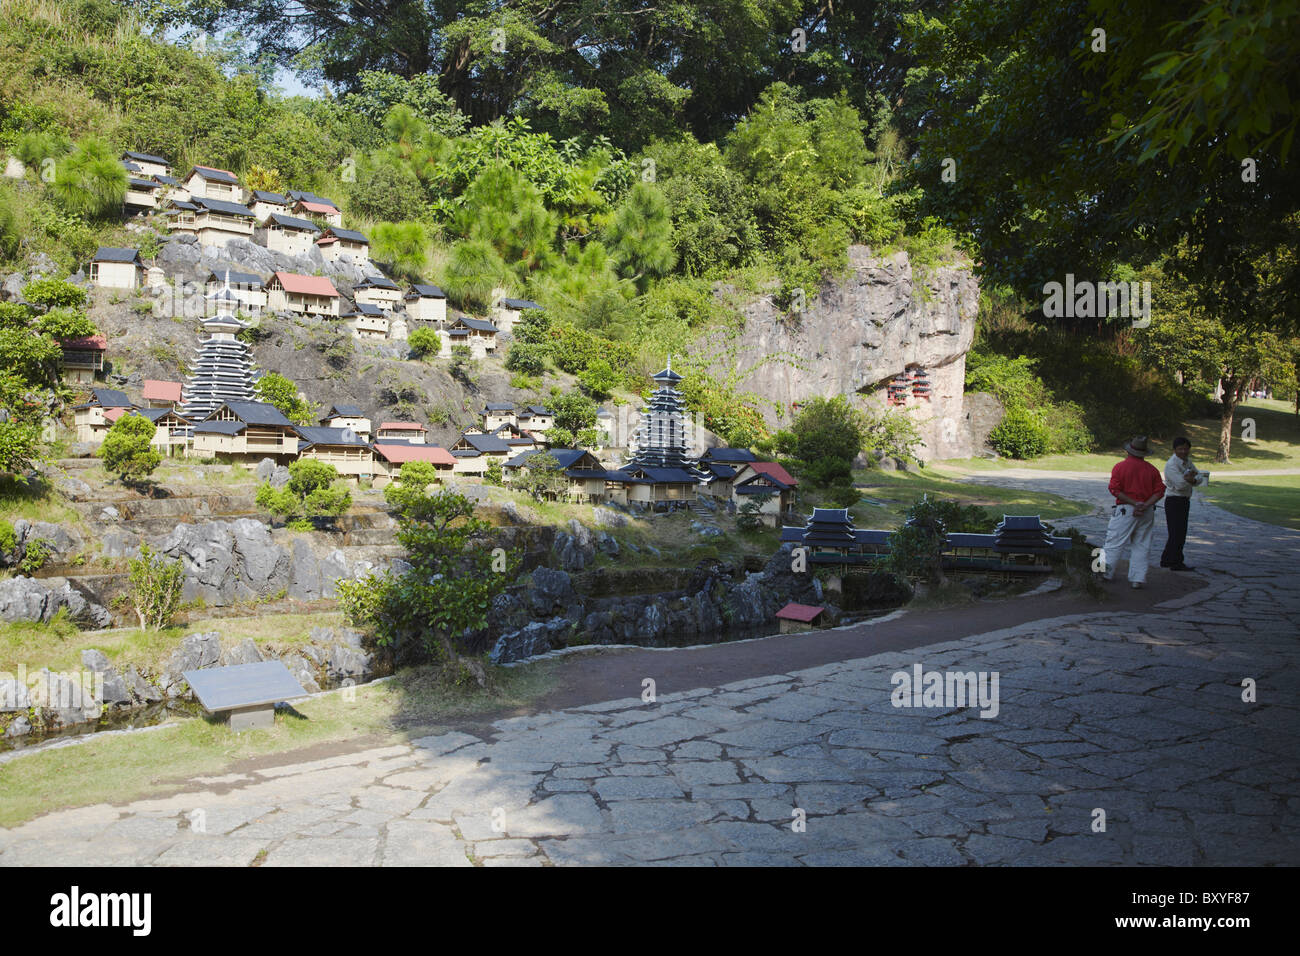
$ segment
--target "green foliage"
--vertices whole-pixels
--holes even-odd
[[[838,395],[831,398],[814,397],[802,408],[789,430],[784,430],[775,435],[775,445],[778,451],[795,459],[795,469],[815,486],[822,487],[840,483],[851,476],[853,461],[862,448],[866,424],[865,414],[851,405],[846,396]]]
[[[155,552],[146,543],[141,545],[139,558],[129,559],[129,586],[132,604],[138,616],[141,629],[159,630],[170,625],[180,604],[184,582],[184,569],[180,560],[170,560]]]
[[[270,372],[265,374],[257,381],[256,389],[259,399],[272,405],[284,414],[288,419],[296,424],[307,424],[314,421],[314,406],[300,397],[295,382],[278,373]]]
[[[87,294],[85,290],[66,281],[50,277],[32,281],[23,286],[22,291],[23,296],[27,301],[47,309],[60,308],[81,308],[87,304]]]
[[[483,538],[489,526],[475,515],[472,501],[448,490],[413,501],[399,517],[398,539],[405,549],[410,569],[401,575],[373,573],[357,581],[339,581],[340,604],[349,623],[374,629],[378,645],[392,647],[400,660],[422,652],[446,663],[457,659],[452,641],[466,631],[484,626],[491,600],[511,580],[518,563],[517,555],[494,553]]]
[[[605,359],[597,359],[588,364],[578,377],[578,383],[583,392],[595,399],[602,400],[609,398],[621,379]]]
[[[78,309],[61,307],[52,309],[39,317],[36,322],[36,329],[41,333],[55,339],[64,339],[95,335],[98,330],[92,321]]]
[[[438,469],[432,463],[423,461],[412,461],[403,463],[396,480],[384,487],[384,498],[392,508],[399,513],[407,511],[427,494],[427,487],[439,481]]]
[[[648,183],[638,182],[615,213],[605,237],[605,242],[618,266],[620,274],[637,282],[639,290],[644,291],[649,285],[648,278],[661,276],[669,272],[677,261],[672,236],[672,223],[667,203],[659,190]]]
[[[487,466],[484,473],[484,483],[499,487],[504,485],[502,464],[499,460],[493,459]]]
[[[16,570],[21,575],[29,576],[33,575],[43,567],[48,559],[55,551],[54,543],[46,538],[39,537],[27,540],[24,544],[22,556],[16,564]]]
[[[432,354],[436,356],[441,351],[441,340],[436,330],[426,327],[420,327],[411,331],[408,335],[408,344],[413,354],[421,358],[425,358]]]
[[[509,270],[497,250],[487,241],[473,239],[455,243],[443,273],[442,286],[451,302],[464,310],[480,314],[486,313],[492,303],[494,291],[499,286],[508,286],[511,281]]]
[[[162,460],[162,453],[151,444],[156,432],[154,423],[140,414],[129,413],[121,416],[108,431],[99,449],[99,454],[105,470],[117,475],[123,483],[146,481]]]
[[[545,431],[546,442],[551,446],[558,448],[571,448],[575,447],[577,440],[574,432],[566,428],[555,426]]]
[[[507,370],[533,376],[543,374],[546,368],[546,350],[544,346],[520,341],[515,341],[510,345],[503,365]]]
[[[1033,459],[1046,454],[1050,445],[1050,436],[1040,413],[1019,405],[1009,407],[1001,421],[991,432],[989,438],[990,443],[1000,454],[1017,459]]]
[[[885,568],[910,577],[919,577],[933,584],[943,584],[945,577],[942,567],[942,555],[947,529],[944,519],[946,510],[937,502],[924,495],[906,511],[904,524],[891,535],[888,554],[884,562]]]
[[[40,429],[37,424],[11,420],[0,423],[0,474],[6,474],[20,476],[29,471],[41,457]]]
[[[349,491],[337,483],[338,473],[333,465],[312,459],[300,459],[289,464],[290,480],[283,488],[276,489],[267,481],[259,487],[256,496],[256,504],[272,514],[288,520],[299,521],[306,519],[331,519],[343,514],[351,507],[352,499]]]
[[[572,447],[587,449],[597,449],[603,446],[605,442],[604,434],[597,428],[589,427],[578,431],[574,437]]]
[[[429,238],[423,225],[417,222],[408,221],[404,222],[379,222],[370,231],[371,258],[389,264],[392,270],[411,279],[419,279],[424,271],[428,254]]]
[[[725,440],[729,447],[749,448],[768,436],[768,428],[761,414],[752,405],[759,400],[756,396],[738,395],[730,388],[699,368],[692,368],[679,387],[687,407],[702,414],[705,427]]]
[[[568,481],[556,458],[548,452],[542,451],[529,456],[524,467],[517,470],[512,479],[512,487],[531,496],[538,501],[555,500],[563,495],[568,487]]]
[[[71,154],[56,163],[55,179],[51,187],[53,193],[63,206],[73,212],[91,219],[105,218],[119,213],[126,192],[127,176],[114,150],[102,139],[92,136],[86,136],[78,142]]]
[[[12,524],[6,519],[0,519],[0,555],[7,555],[16,550],[17,546],[17,538],[15,530]]]
[[[546,406],[552,413],[555,426],[575,434],[583,429],[596,426],[597,405],[590,397],[572,392],[554,395],[547,402]]]

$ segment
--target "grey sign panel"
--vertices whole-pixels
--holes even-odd
[[[268,704],[308,696],[306,692],[281,661],[262,662],[188,671],[182,673],[204,708],[211,712]]]

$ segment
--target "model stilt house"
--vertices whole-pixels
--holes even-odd
[[[192,421],[201,421],[227,401],[245,402],[256,400],[254,385],[257,377],[248,345],[237,338],[237,333],[249,325],[233,317],[230,310],[237,303],[227,280],[222,288],[208,296],[206,313],[215,311],[215,315],[202,321],[203,328],[208,335],[197,348],[193,369],[183,389],[181,415]]]

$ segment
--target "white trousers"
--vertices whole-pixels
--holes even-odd
[[[1109,522],[1106,539],[1103,550],[1105,566],[1104,575],[1107,580],[1113,580],[1117,564],[1126,545],[1132,545],[1128,573],[1128,581],[1143,583],[1146,579],[1149,563],[1149,552],[1155,525],[1155,509],[1149,506],[1141,517],[1134,516],[1134,508],[1130,505],[1119,505],[1114,507],[1112,517]]]

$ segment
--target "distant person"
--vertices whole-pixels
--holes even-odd
[[[1112,469],[1109,490],[1115,499],[1103,552],[1103,575],[1106,581],[1113,581],[1118,561],[1125,546],[1131,545],[1128,576],[1132,588],[1137,589],[1144,586],[1149,564],[1149,552],[1154,526],[1154,505],[1166,492],[1161,472],[1144,460],[1150,452],[1147,436],[1137,436],[1124,446],[1127,456]]]
[[[1186,565],[1184,558],[1184,547],[1187,534],[1192,488],[1201,472],[1189,461],[1190,441],[1185,435],[1174,438],[1173,453],[1164,467],[1165,508],[1168,537],[1160,562],[1161,567],[1177,571],[1192,571],[1193,567]]]

